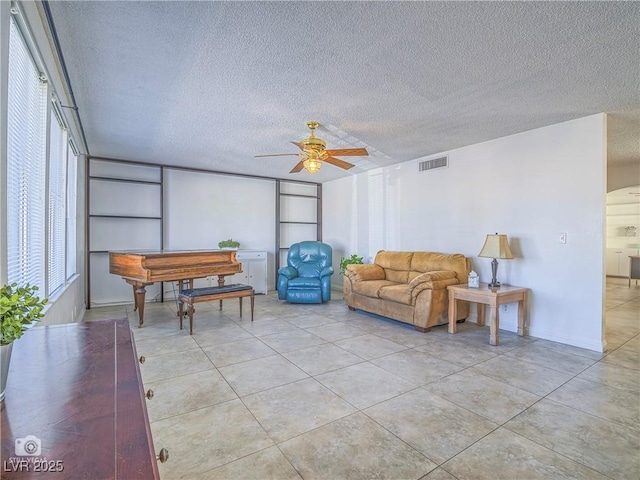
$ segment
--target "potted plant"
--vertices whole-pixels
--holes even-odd
[[[227,239],[229,240],[224,240],[219,242],[218,245],[220,249],[233,250],[237,250],[241,243],[232,239]]]
[[[342,256],[340,263],[340,272],[343,276],[344,275],[346,270],[347,265],[352,264],[363,264],[363,257],[355,254],[350,255],[352,256],[346,258]]]
[[[40,299],[36,294],[39,287],[27,285],[19,288],[17,282],[3,286],[0,290],[0,387],[0,402],[4,399],[7,378],[13,342],[21,337],[31,324],[45,315],[41,312],[49,299]]]

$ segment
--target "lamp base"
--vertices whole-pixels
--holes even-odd
[[[491,263],[492,271],[492,281],[487,285],[491,288],[499,288],[501,283],[496,280],[497,275],[498,261],[494,258]]]

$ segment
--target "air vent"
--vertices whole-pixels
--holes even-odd
[[[441,157],[435,159],[424,161],[419,163],[419,172],[441,168],[446,168],[448,165],[448,157]]]

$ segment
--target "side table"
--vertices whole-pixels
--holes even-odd
[[[498,288],[491,288],[485,283],[480,283],[480,288],[469,288],[467,284],[448,285],[449,303],[448,315],[449,319],[448,333],[455,334],[457,330],[457,324],[455,320],[457,315],[457,300],[463,300],[476,303],[478,314],[477,324],[482,327],[485,323],[485,306],[490,305],[490,344],[495,346],[499,345],[499,306],[506,303],[518,302],[518,336],[528,335],[527,310],[527,305],[528,288],[503,285]]]

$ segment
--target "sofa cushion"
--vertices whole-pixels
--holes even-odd
[[[398,285],[382,286],[379,291],[379,297],[382,299],[408,305],[412,305],[412,296],[408,288],[407,284],[400,284]]]
[[[408,277],[409,271],[405,270],[395,270],[387,268],[385,270],[385,278],[390,281],[407,284],[408,282]]]
[[[353,291],[361,295],[375,298],[379,298],[379,290],[383,287],[394,285],[399,285],[395,282],[393,282],[386,280],[371,280],[369,281],[363,281],[357,282],[353,284]],[[406,290],[406,283],[404,287]]]
[[[316,289],[314,288],[320,289],[321,285],[321,281],[319,278],[307,277],[296,277],[288,281],[288,288],[291,289]]]
[[[386,270],[387,269],[399,271],[407,271],[411,270],[411,265],[414,252],[389,252],[382,250],[376,254],[374,263],[380,266]]]

